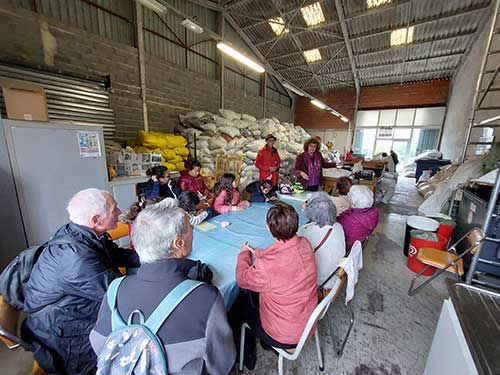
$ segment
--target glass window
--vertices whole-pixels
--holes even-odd
[[[412,128],[397,128],[394,130],[394,134],[393,138],[396,139],[410,139],[412,130],[410,129]]]
[[[413,124],[414,117],[415,113],[415,109],[398,109],[397,112],[396,121],[396,125],[399,126],[412,126]]]
[[[415,123],[414,121],[415,126],[440,126],[443,122],[445,111],[445,107],[438,107],[434,108],[417,108],[415,116]]]
[[[428,150],[436,149],[438,141],[439,133],[439,129],[425,129],[422,128],[418,129],[414,129],[413,135],[411,143],[410,156],[415,156]]]
[[[389,154],[391,149],[392,149],[392,140],[377,140],[374,154],[378,154],[384,152],[385,152],[388,154]]]
[[[394,141],[392,145],[392,150],[398,155],[400,160],[401,160],[405,159],[407,151],[408,145],[408,141]]]
[[[377,138],[392,138],[393,132],[393,128],[391,127],[379,127],[378,129]]]
[[[354,147],[353,151],[356,153],[363,154],[368,157],[371,157],[373,154],[373,149],[375,141],[376,135],[376,129],[359,129],[361,130],[356,130],[355,134]]]
[[[379,112],[380,111],[358,111],[357,118],[357,126],[363,127],[367,126],[371,126],[375,127],[378,126]]]
[[[381,110],[380,113],[379,122],[379,126],[394,126],[396,117],[397,110]]]

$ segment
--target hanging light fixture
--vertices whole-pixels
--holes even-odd
[[[162,14],[167,12],[167,7],[156,0],[138,0],[138,2],[157,13]]]
[[[260,73],[265,72],[265,69],[259,64],[246,56],[240,52],[234,49],[227,44],[223,42],[217,43],[217,48],[226,54],[232,57],[243,64]]]

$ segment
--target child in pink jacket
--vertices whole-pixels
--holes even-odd
[[[267,212],[267,223],[270,231],[277,242],[262,250],[254,250],[246,243],[242,245],[242,250],[239,254],[236,269],[236,281],[241,288],[258,293],[258,300],[250,304],[244,297],[240,308],[242,319],[250,325],[251,329],[246,335],[256,335],[264,345],[290,349],[296,346],[309,319],[318,302],[317,293],[317,268],[313,251],[309,242],[306,238],[297,236],[298,224],[298,214],[292,206],[282,202],[278,202]]]
[[[231,173],[225,173],[221,179],[217,184],[214,190],[216,197],[214,204],[214,208],[217,213],[221,214],[226,213],[232,211],[238,211],[242,210],[246,207],[250,207],[250,202],[246,201],[240,201],[240,194],[237,188],[235,175]]]

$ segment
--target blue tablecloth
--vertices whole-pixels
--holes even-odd
[[[273,205],[266,203],[253,203],[251,207],[239,212],[233,212],[217,216],[207,221],[217,226],[217,228],[204,232],[195,226],[193,237],[193,249],[189,259],[199,260],[208,265],[214,273],[213,284],[218,287],[228,310],[232,305],[239,291],[235,278],[235,273],[237,257],[243,243],[247,240],[252,247],[262,249],[270,245],[275,241],[266,227],[266,216],[268,209]],[[307,221],[301,208],[302,201],[297,200],[291,200],[284,198],[285,202],[295,207],[299,215],[299,225],[304,225]],[[219,225],[223,220],[232,223],[224,229]]]

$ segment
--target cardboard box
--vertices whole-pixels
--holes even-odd
[[[19,81],[1,80],[0,84],[2,87],[6,109],[8,119],[11,119],[34,121],[49,121],[46,97],[43,88],[40,86]]]

